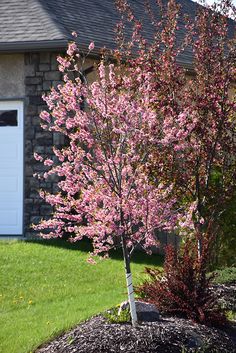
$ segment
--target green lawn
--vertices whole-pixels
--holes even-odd
[[[89,248],[87,243],[72,245],[61,241],[27,242],[6,242],[0,241],[0,353],[26,353],[32,351],[39,345],[61,332],[66,330],[89,317],[126,299],[125,279],[121,253],[113,253],[110,259],[98,261],[97,265],[86,264]],[[143,253],[137,253],[133,260],[132,267],[135,284],[139,284],[143,276],[143,270],[145,266],[161,266],[162,260],[158,255],[148,256]]]

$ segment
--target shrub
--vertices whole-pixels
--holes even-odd
[[[223,326],[226,322],[226,317],[219,305],[213,291],[210,289],[214,275],[207,276],[207,264],[209,260],[210,250],[212,239],[204,239],[203,246],[203,251],[200,260],[197,255],[197,244],[189,239],[178,252],[171,246],[166,247],[166,255],[163,271],[156,269],[146,268],[146,272],[149,277],[142,285],[136,288],[136,293],[147,301],[153,303],[158,307],[160,311],[169,314],[173,313],[190,319],[198,323],[217,326]]]
[[[236,283],[236,267],[232,266],[233,267],[227,267],[223,269],[216,270],[215,273],[216,275],[214,281],[215,283],[224,284],[231,284]]]

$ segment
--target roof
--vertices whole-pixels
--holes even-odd
[[[98,52],[102,47],[114,48],[115,44],[115,37],[114,28],[119,19],[119,15],[116,9],[114,0],[19,0],[0,0],[0,52],[9,52],[50,49],[65,49],[67,42],[72,39],[71,33],[75,30],[78,34],[78,41],[81,48],[87,47],[91,41],[95,41],[95,48]],[[143,20],[145,35],[148,40],[152,35],[153,28],[147,15],[145,15],[145,1],[141,0],[129,0],[130,4],[138,18]],[[198,4],[190,0],[178,0],[182,7],[182,12],[194,16],[197,9]],[[181,62],[187,65],[191,63],[191,51],[185,51],[182,55]],[[180,22],[180,29],[178,32],[179,41],[184,36],[184,30]],[[150,1],[154,5],[156,0]]]

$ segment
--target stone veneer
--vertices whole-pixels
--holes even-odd
[[[35,234],[31,227],[32,222],[37,224],[41,218],[49,216],[52,211],[50,205],[44,203],[38,194],[38,190],[42,188],[49,191],[55,190],[56,184],[53,180],[49,181],[40,181],[33,176],[34,173],[46,171],[46,167],[34,159],[33,154],[35,152],[48,157],[52,156],[52,145],[61,145],[62,141],[59,135],[42,130],[40,126],[40,120],[39,115],[42,110],[46,108],[44,101],[42,99],[43,92],[47,93],[51,87],[59,84],[61,79],[61,74],[57,69],[57,53],[44,52],[40,53],[26,53],[24,66],[25,78],[25,154],[25,198],[24,211],[25,237],[33,237]]]

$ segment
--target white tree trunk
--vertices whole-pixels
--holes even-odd
[[[134,294],[133,286],[132,281],[132,274],[130,273],[126,273],[126,280],[127,284],[128,298],[130,309],[132,324],[134,327],[137,326],[137,315],[135,303]]]

